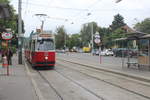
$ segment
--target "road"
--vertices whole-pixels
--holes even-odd
[[[76,64],[62,60],[57,59],[57,63],[56,64],[55,69],[37,70],[31,68],[30,64],[26,63],[26,68],[27,66],[28,73],[32,80],[33,85],[37,94],[38,95],[40,100],[149,100],[150,98],[150,84],[146,82],[141,82],[128,77],[122,76],[115,74],[91,68],[77,64]],[[56,58],[59,58],[59,54],[58,57]],[[76,57],[75,56],[72,56],[72,57]],[[79,57],[80,56],[76,56],[77,57]],[[82,59],[82,58],[83,57],[79,58]],[[86,58],[89,59],[91,58]]]

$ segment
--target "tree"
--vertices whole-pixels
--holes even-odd
[[[69,49],[72,49],[74,47],[81,47],[82,44],[80,34],[75,34],[71,35],[71,37],[69,38],[68,45]]]
[[[0,9],[0,13],[5,13],[3,14],[5,15],[1,14],[4,16],[0,19],[0,33],[5,31],[5,28],[11,28],[13,32],[14,31],[17,29],[17,25],[16,20],[17,19],[16,16],[15,11],[13,7],[13,5],[12,7],[9,3],[9,0],[0,0],[0,5],[1,3],[0,7],[1,5]],[[13,38],[11,42],[11,47],[16,47],[18,43],[17,44],[17,39],[15,38]],[[16,36],[16,32],[14,32],[13,35]]]
[[[55,39],[56,41],[56,48],[59,49],[63,49],[65,45],[66,37],[67,36],[66,32],[64,28],[64,26],[61,26],[57,28],[56,31]]]
[[[127,24],[124,23],[124,18],[119,14],[118,14],[114,16],[114,20],[110,26],[111,30],[114,31],[119,28]]]
[[[137,23],[134,27],[135,29],[142,32],[149,33],[150,35],[150,18],[146,18],[144,21]]]
[[[101,27],[103,28],[99,27],[98,26],[98,30],[99,34],[100,34],[102,47],[104,46],[108,47],[107,46],[107,43],[110,42],[110,38],[111,40],[110,36],[111,32],[109,28]],[[95,48],[97,46],[95,43]],[[104,48],[102,48],[102,49],[103,49]]]
[[[93,34],[96,33],[96,32],[98,28],[98,26],[96,22],[93,22],[85,24],[84,23],[83,27],[80,32],[81,34],[81,36],[82,42],[84,46],[88,46],[88,45],[91,41],[92,34],[90,33],[93,31]],[[92,29],[93,26],[93,30]]]
[[[9,3],[9,0],[0,0],[0,3]]]

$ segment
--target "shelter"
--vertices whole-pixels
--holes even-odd
[[[127,32],[127,37],[125,38],[120,38],[115,40],[118,41],[126,41],[127,43],[128,52],[126,53],[128,53],[127,56],[127,66],[129,67],[133,65],[138,67],[139,68],[142,66],[148,66],[150,71],[150,34],[142,33],[144,32],[134,31],[136,32],[128,33]],[[137,62],[133,61],[130,60],[130,51],[129,44],[130,40],[132,40],[136,41],[136,44],[138,48],[137,58]],[[125,63],[124,62],[124,60],[122,60],[122,63]],[[124,65],[124,64],[121,64],[123,65]]]

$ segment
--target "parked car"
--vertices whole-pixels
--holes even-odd
[[[57,49],[56,52],[59,53],[65,53],[65,50],[61,49],[62,50]]]
[[[129,49],[129,50],[126,48],[115,48],[117,49],[113,49],[115,57],[127,57],[128,55],[129,52],[129,57],[137,57],[138,51],[137,49]]]
[[[110,49],[106,49],[102,51],[101,50],[101,55],[106,56],[113,56],[114,54],[112,50]]]
[[[97,49],[93,49],[92,52],[93,55],[99,55],[99,50]]]

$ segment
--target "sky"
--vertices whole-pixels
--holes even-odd
[[[97,22],[98,26],[103,27],[108,27],[112,22],[114,18],[114,15],[118,14],[118,13],[122,15],[124,18],[125,23],[131,27],[133,27],[137,22],[141,22],[142,21],[146,18],[150,17],[150,8],[149,3],[150,5],[150,0],[122,0],[122,1],[118,3],[114,2],[117,0],[22,0],[22,19],[24,20],[25,26],[25,35],[26,37],[30,35],[31,31],[37,29],[35,28],[40,28],[41,24],[41,20],[44,20],[44,30],[51,30],[55,33],[56,28],[62,25],[64,25],[67,34],[70,34],[79,33],[81,28],[83,24],[94,21]],[[15,7],[16,13],[18,13],[18,0],[11,0],[11,4]],[[46,14],[47,16],[48,17],[43,17],[35,16],[35,14]],[[89,13],[92,15],[87,15]]]

